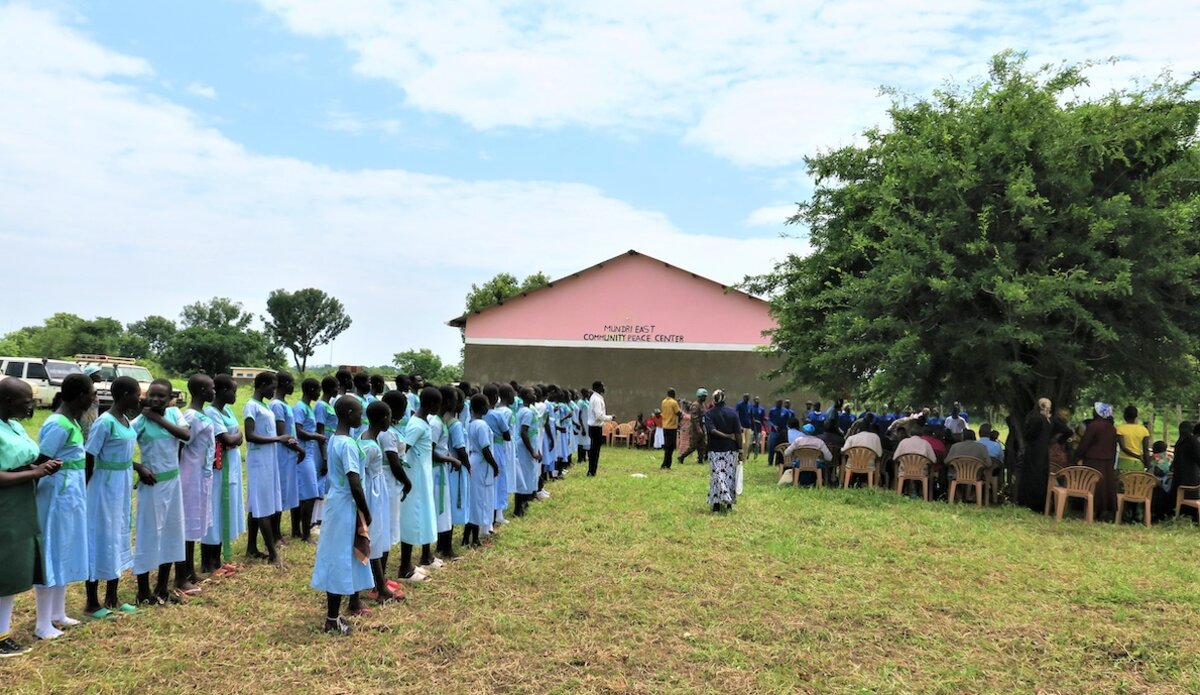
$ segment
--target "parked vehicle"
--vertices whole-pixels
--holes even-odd
[[[131,377],[139,383],[143,396],[145,396],[154,377],[148,369],[131,358],[103,355],[86,354],[78,354],[74,356],[80,368],[94,366],[99,368],[99,380],[96,384],[97,402],[102,413],[112,405],[111,382],[118,377],[125,376]],[[186,404],[182,391],[172,388],[172,395],[175,406],[182,407]]]
[[[50,407],[56,395],[60,392],[63,379],[69,374],[82,372],[80,366],[71,361],[31,357],[0,357],[0,375],[20,378],[33,388],[35,404],[39,407]]]

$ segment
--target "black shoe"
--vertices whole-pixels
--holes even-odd
[[[324,632],[329,633],[333,633],[341,635],[349,635],[351,632],[351,626],[343,620],[340,615],[338,618],[331,620],[327,618],[325,621]]]
[[[20,645],[9,637],[0,640],[0,658],[7,658],[21,656],[30,652],[31,648],[27,646]]]

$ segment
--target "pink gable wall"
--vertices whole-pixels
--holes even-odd
[[[764,345],[768,342],[760,333],[774,327],[766,303],[737,292],[725,293],[719,285],[644,256],[626,254],[580,275],[555,282],[554,286],[467,317],[466,339],[522,339],[559,341],[636,342],[666,348],[682,343]]]

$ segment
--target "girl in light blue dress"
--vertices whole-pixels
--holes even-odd
[[[176,589],[186,595],[193,595],[200,592],[194,565],[195,543],[201,542],[212,523],[212,495],[213,469],[216,451],[215,424],[205,411],[205,405],[213,400],[215,387],[212,378],[203,374],[196,374],[188,379],[188,391],[192,399],[183,416],[192,436],[180,451],[180,483],[182,487],[185,528],[185,561],[176,567]]]
[[[494,490],[495,481],[499,473],[499,467],[493,453],[494,438],[492,429],[484,419],[490,411],[490,403],[487,397],[477,393],[471,399],[470,404],[473,417],[467,429],[467,443],[471,475],[471,501],[469,521],[464,530],[463,545],[477,548],[480,544],[480,535],[491,533],[493,520],[495,495]]]
[[[288,511],[292,521],[291,536],[298,539],[300,532],[298,517],[299,497],[297,470],[300,458],[304,457],[304,451],[297,440],[293,408],[286,400],[294,391],[294,378],[287,372],[281,371],[276,374],[276,389],[275,398],[268,404],[276,420],[276,435],[287,439],[276,444],[276,463],[279,477],[280,491],[280,508],[272,518],[272,527],[278,545],[284,543],[281,526],[282,512]]]
[[[327,443],[328,463],[327,477],[328,485],[320,537],[317,546],[311,583],[311,588],[327,593],[327,613],[324,624],[325,632],[349,634],[350,628],[340,615],[342,598],[350,595],[352,604],[359,592],[371,588],[373,581],[369,562],[370,548],[363,545],[365,529],[360,527],[359,518],[368,525],[373,521],[362,483],[363,469],[363,452],[357,441],[349,436],[350,429],[361,427],[363,418],[362,407],[356,398],[340,399],[335,407],[339,420],[337,429]]]
[[[494,482],[493,489],[495,496],[492,504],[495,511],[493,527],[504,523],[502,510],[507,508],[508,489],[507,480],[507,469],[510,463],[507,459],[508,443],[511,439],[511,415],[500,400],[500,391],[497,386],[490,384],[484,387],[483,393],[492,407],[484,418],[493,433],[492,455],[495,459],[500,471]]]
[[[523,516],[529,503],[537,491],[537,485],[540,470],[541,454],[537,439],[538,433],[538,423],[536,414],[530,405],[524,405],[517,413],[516,466],[519,472],[515,515]],[[524,401],[529,404],[534,397],[530,389],[522,389],[525,393]]]
[[[87,593],[85,612],[97,619],[108,617],[114,611],[131,614],[136,610],[132,605],[120,603],[118,599],[119,577],[133,566],[132,515],[133,462],[137,435],[127,418],[138,409],[141,395],[139,382],[130,377],[118,377],[111,382],[110,390],[114,404],[91,425],[85,447],[87,472],[87,516],[88,580],[85,585]],[[105,599],[102,606],[98,594],[99,581],[106,581]]]
[[[412,490],[412,484],[405,472],[404,461],[406,446],[402,439],[404,431],[395,420],[391,420],[391,424],[387,430],[380,433],[377,438],[385,458],[384,476],[389,489],[389,537],[393,546],[400,541],[401,519],[401,506],[403,498]],[[381,401],[389,407],[392,414],[405,412],[407,401],[406,391],[393,390],[384,394]],[[390,545],[383,553],[380,562],[382,573],[386,576],[390,551]]]
[[[403,438],[407,445],[404,461],[407,474],[413,486],[412,491],[403,499],[401,507],[401,562],[399,570],[400,578],[405,581],[416,582],[427,580],[427,574],[412,564],[413,545],[422,545],[421,565],[430,565],[434,560],[431,544],[437,539],[437,523],[433,481],[433,447],[432,432],[427,419],[431,413],[436,413],[440,407],[441,395],[437,388],[427,387],[421,390],[419,408],[409,419]]]
[[[34,635],[40,639],[55,639],[63,634],[60,628],[79,624],[66,614],[66,593],[68,584],[88,580],[88,566],[86,488],[86,458],[83,433],[78,421],[90,408],[95,397],[91,379],[80,372],[65,377],[58,399],[62,403],[45,422],[39,433],[39,447],[41,455],[62,461],[62,466],[57,472],[38,481],[36,499],[39,522],[42,532],[43,570],[44,585],[34,585],[37,619]]]
[[[333,404],[337,400],[338,392],[338,383],[336,377],[328,376],[321,380],[322,398],[314,407],[316,423],[316,432],[326,438],[320,449],[321,458],[314,464],[317,473],[318,489],[319,494],[313,505],[311,522],[314,527],[320,527],[322,519],[324,498],[328,490],[326,475],[328,462],[327,455],[328,438],[332,437],[337,428],[338,423]]]
[[[245,507],[242,494],[243,469],[241,454],[243,439],[237,419],[231,407],[237,398],[237,383],[228,375],[217,375],[214,379],[214,401],[204,409],[213,424],[215,443],[211,524],[201,541],[202,571],[214,573],[219,577],[233,574],[238,568],[232,563],[233,543],[246,530]]]
[[[467,450],[466,429],[460,419],[455,418],[448,427],[449,447],[452,453],[462,464],[457,469],[452,471],[450,479],[451,521],[453,525],[462,526],[468,523],[470,504],[470,472],[469,455]],[[454,410],[461,412],[465,397],[460,389],[454,388],[455,401]],[[455,558],[452,545],[448,544],[450,560]]]
[[[277,552],[275,535],[272,526],[272,518],[282,507],[278,470],[276,463],[276,446],[291,439],[285,435],[279,435],[274,414],[266,404],[275,395],[276,379],[274,372],[262,372],[255,377],[254,395],[243,408],[242,414],[247,450],[246,458],[247,482],[248,533],[247,556],[265,560],[282,568]],[[258,550],[258,537],[260,533],[267,548],[265,555]]]
[[[317,466],[321,459],[321,450],[326,438],[317,432],[317,412],[315,407],[321,395],[320,383],[316,379],[307,378],[301,384],[302,398],[293,408],[296,436],[304,451],[304,456],[298,463],[296,470],[296,479],[299,502],[299,506],[293,515],[293,534],[306,542],[310,541],[311,534],[313,507],[320,494],[317,475]]]
[[[430,417],[431,427],[436,422],[434,461],[435,497],[437,512],[437,554],[446,559],[453,559],[453,500],[451,482],[463,466],[451,446],[450,428],[452,423],[457,423],[457,409],[458,393],[454,387],[446,385],[439,388],[441,399],[441,415]],[[433,567],[439,567],[443,564],[441,560],[435,558]]]
[[[139,604],[156,605],[180,602],[179,596],[168,591],[168,582],[172,563],[183,562],[185,537],[182,489],[179,478],[179,462],[180,442],[187,442],[191,436],[183,416],[177,407],[167,407],[171,397],[171,383],[164,379],[157,379],[151,383],[148,393],[148,405],[132,423],[140,449],[141,461],[133,466],[139,477],[136,509],[134,567],[138,585],[137,600]],[[157,568],[158,573],[154,592],[150,590],[149,573]]]
[[[358,441],[363,454],[363,488],[371,515],[369,530],[371,551],[369,556],[374,583],[374,598],[382,603],[394,600],[395,596],[386,582],[382,561],[383,555],[389,552],[392,545],[390,515],[390,489],[384,473],[386,457],[378,437],[387,432],[391,424],[391,408],[379,400],[370,404],[366,411],[369,424]]]

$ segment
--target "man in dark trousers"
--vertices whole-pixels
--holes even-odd
[[[675,388],[670,388],[662,402],[660,408],[662,417],[663,441],[663,456],[662,469],[671,469],[673,454],[676,449],[678,431],[681,409],[676,397]]]
[[[594,477],[597,472],[599,460],[600,450],[604,440],[603,431],[603,423],[613,418],[606,413],[606,407],[604,397],[605,388],[602,381],[594,381],[592,388],[593,392],[589,400],[589,405],[587,415],[588,432],[590,440],[590,448],[588,452],[588,477]]]

